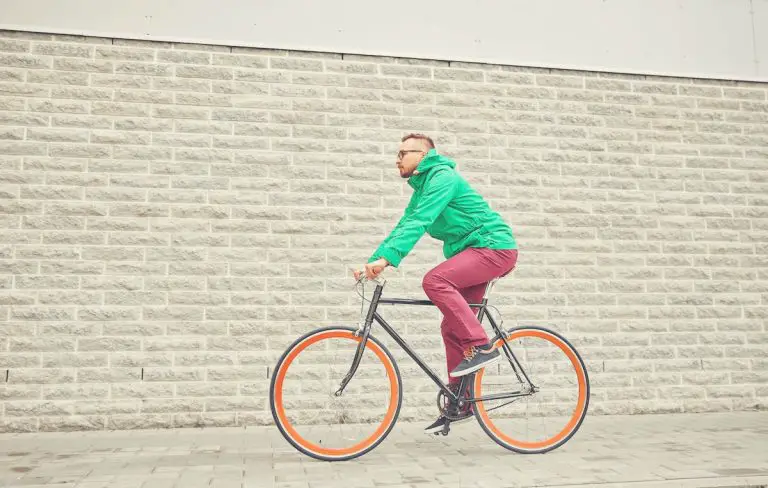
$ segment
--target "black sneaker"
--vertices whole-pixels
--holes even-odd
[[[449,421],[446,417],[442,415],[434,422],[424,429],[424,433],[438,433],[442,431],[447,421],[452,425],[462,423],[469,421],[473,417],[473,413],[469,410],[459,415],[457,419]]]
[[[471,373],[480,369],[501,359],[501,355],[497,349],[492,349],[491,343],[481,346],[472,346],[464,352],[464,358],[461,362],[450,374],[451,377],[459,377]]]

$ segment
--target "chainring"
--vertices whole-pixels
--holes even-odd
[[[437,406],[441,414],[447,419],[452,421],[457,420],[460,418],[458,414],[458,405],[453,404],[452,399],[448,397],[442,389],[439,389],[437,396]]]

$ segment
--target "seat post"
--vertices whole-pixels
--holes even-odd
[[[483,300],[486,302],[495,285],[499,278],[495,278],[491,280],[490,280],[487,286],[483,296]]]

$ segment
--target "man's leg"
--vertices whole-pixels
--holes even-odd
[[[460,338],[455,335],[456,328],[453,324],[453,318],[449,315],[443,317],[441,325],[441,332],[445,348],[448,379],[448,385],[457,395],[461,379],[450,376],[450,372],[464,359],[462,342]],[[477,303],[482,297],[486,284],[478,284],[478,285],[458,290],[467,303]],[[451,420],[451,426],[472,420],[473,413],[471,406],[458,412],[454,412],[455,420]],[[425,432],[430,433],[437,433],[441,431],[448,420],[442,414],[437,420],[425,428]],[[462,392],[466,397],[466,391]],[[448,408],[453,407],[449,404]]]
[[[423,280],[423,287],[427,295],[444,314],[443,336],[448,338],[447,359],[452,365],[456,360],[456,351],[461,350],[461,356],[458,363],[461,371],[450,370],[457,376],[479,369],[488,360],[498,358],[498,352],[486,352],[481,346],[488,344],[488,338],[475,313],[469,306],[469,302],[478,302],[481,298],[486,285],[490,280],[509,273],[515,266],[517,258],[517,250],[496,250],[469,248],[439,265],[426,274]],[[467,300],[460,290],[478,288],[481,292],[475,300],[477,290],[471,290],[473,300]],[[450,354],[448,349],[450,343]]]
[[[460,338],[456,336],[454,332],[456,328],[452,316],[444,316],[441,325],[441,332],[445,346],[447,371],[449,373],[458,366],[464,357],[463,354],[465,347]],[[487,282],[457,290],[467,303],[479,303],[487,286]],[[460,383],[461,379],[449,376],[448,384],[457,386]],[[488,337],[484,333],[486,342]],[[476,313],[475,309],[472,313]]]

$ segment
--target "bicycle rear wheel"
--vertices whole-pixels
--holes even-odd
[[[475,415],[485,432],[500,445],[515,452],[528,454],[548,452],[561,446],[573,436],[582,424],[587,412],[589,400],[589,381],[586,368],[577,351],[565,338],[551,330],[539,327],[525,327],[509,331],[507,342],[512,352],[537,391],[532,392],[523,374],[516,374],[499,338],[495,343],[502,355],[502,360],[477,372],[474,379]],[[492,399],[492,395],[502,396],[515,393],[521,396]]]
[[[325,327],[307,333],[289,346],[277,363],[270,385],[270,407],[277,427],[288,442],[301,452],[314,458],[329,461],[349,460],[365,454],[377,446],[390,432],[399,414],[402,400],[401,376],[393,357],[383,344],[369,335],[357,372],[340,396],[335,395],[350,367],[361,339],[355,335],[355,329],[346,327]]]

